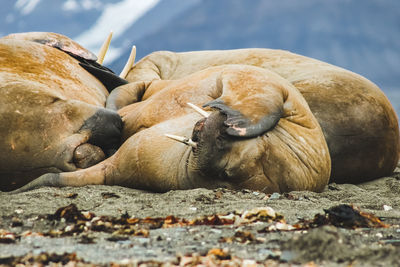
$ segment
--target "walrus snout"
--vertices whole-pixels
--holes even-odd
[[[86,120],[80,130],[81,131],[90,130],[90,139],[86,142],[102,149],[107,156],[112,155],[119,148],[122,134],[122,128],[123,124],[122,120],[120,116],[117,112],[108,109],[100,108],[96,113]]]
[[[208,172],[212,170],[222,170],[219,167],[213,168],[209,166],[216,167],[215,163],[228,151],[235,139],[228,135],[226,132],[227,126],[223,123],[226,119],[226,115],[218,111],[219,112],[212,112],[208,118],[204,118],[196,123],[193,129],[191,140],[197,144],[197,149],[193,150],[196,160],[195,164],[197,169],[203,169],[204,172]]]
[[[227,136],[226,131],[228,127],[225,124],[227,116],[223,113],[218,111],[211,114],[208,118],[204,118],[198,121],[195,125],[193,129],[192,136],[192,140],[196,142],[213,142],[223,136]]]

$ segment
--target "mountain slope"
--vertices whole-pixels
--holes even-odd
[[[0,11],[0,34],[4,35],[14,32],[37,31],[50,31],[64,34],[77,40],[96,53],[102,41],[110,29],[115,31],[110,54],[106,58],[106,63],[118,72],[123,68],[132,44],[138,45],[137,59],[158,50],[184,51],[210,49],[228,49],[248,47],[261,47],[283,49],[329,62],[346,68],[363,75],[376,83],[390,95],[400,94],[400,2],[396,0],[341,0],[331,1],[309,0],[283,0],[279,1],[255,0],[250,1],[240,0],[153,0],[149,1],[133,0],[18,0],[14,1],[3,1]]]
[[[181,51],[211,49],[227,49],[249,47],[261,47],[283,49],[319,59],[335,64],[362,74],[387,90],[397,87],[400,81],[400,1],[348,0],[327,1],[311,0],[304,1],[290,0],[272,1],[254,0],[250,1],[232,0],[203,0],[181,13],[157,31],[136,41],[139,58],[153,51],[162,50]],[[122,56],[111,65],[114,69],[121,69],[128,56],[128,49]]]

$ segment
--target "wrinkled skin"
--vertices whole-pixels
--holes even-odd
[[[242,49],[236,50],[175,53],[164,51],[152,53],[137,63],[128,74],[127,80],[144,85],[134,92],[123,85],[110,95],[109,104],[110,108],[117,108],[136,101],[140,101],[145,85],[154,80],[174,80],[211,66],[217,66],[225,64],[243,64],[256,66],[273,71],[293,84],[301,93],[306,100],[311,110],[321,126],[329,148],[332,164],[331,181],[342,183],[357,183],[388,175],[392,173],[399,159],[399,134],[398,119],[393,108],[384,94],[376,85],[357,74],[329,64],[285,51],[266,49]]]
[[[268,192],[282,192],[296,190],[306,190],[321,191],[328,182],[330,174],[330,158],[327,146],[321,129],[303,97],[289,82],[272,72],[257,67],[236,65],[227,65],[203,70],[178,80],[168,81],[155,81],[148,83],[134,83],[124,86],[124,90],[134,96],[136,92],[141,91],[141,101],[126,106],[118,110],[124,121],[123,138],[126,140],[113,156],[98,164],[87,169],[59,174],[53,173],[44,175],[16,192],[20,192],[41,186],[80,186],[88,184],[101,184],[118,185],[161,192],[173,189],[187,189],[199,187],[211,188],[224,187],[234,189],[244,188]],[[191,137],[197,144],[196,148],[165,138],[165,133]],[[200,106],[206,104],[211,115],[207,118],[203,118],[186,105],[188,101]]]
[[[24,185],[38,176],[50,172],[58,172],[73,171],[91,166],[102,160],[119,145],[122,125],[121,119],[117,113],[104,108],[108,92],[101,82],[80,66],[78,61],[63,51],[65,49],[90,58],[90,52],[85,50],[65,36],[48,33],[26,33],[7,36],[0,39],[0,152],[0,190],[8,191]],[[43,44],[47,38],[53,41],[48,44]],[[51,45],[58,39],[56,48]]]
[[[30,41],[41,44],[58,49],[65,52],[82,58],[88,60],[96,61],[97,59],[96,55],[91,52],[69,38],[63,35],[57,33],[47,32],[28,32],[24,33],[20,33],[10,34],[1,38],[1,39],[5,40],[10,39],[15,40]]]

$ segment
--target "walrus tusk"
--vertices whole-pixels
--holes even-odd
[[[112,37],[113,33],[111,30],[110,33],[107,38],[102,45],[102,47],[100,49],[98,56],[97,63],[102,64],[103,64],[104,59],[110,44]]]
[[[197,143],[193,141],[189,138],[187,138],[175,135],[169,134],[163,134],[167,137],[174,140],[185,144],[190,146],[194,148],[197,148]]]
[[[193,104],[188,102],[187,105],[193,109],[201,115],[205,117],[206,118],[207,118],[211,115],[210,114],[197,106]]]
[[[136,48],[135,44],[132,48],[130,55],[127,62],[122,71],[120,75],[119,74],[120,78],[126,79],[125,78],[129,71],[132,67],[135,61],[136,53]]]

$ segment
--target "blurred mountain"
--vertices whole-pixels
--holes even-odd
[[[118,73],[123,67],[133,44],[137,46],[137,59],[158,50],[184,51],[210,49],[228,49],[250,47],[259,47],[283,49],[332,63],[361,74],[376,83],[387,92],[400,92],[400,1],[396,0],[301,0],[254,0],[250,1],[240,0],[115,0],[66,0],[27,0],[3,1],[0,13],[0,34],[4,35],[12,32],[31,31],[54,31],[70,36],[95,52],[110,30],[114,30],[114,38],[107,64]]]
[[[236,0],[204,0],[174,18],[157,31],[153,33],[134,41],[138,49],[138,56],[141,57],[153,51],[162,50],[182,51],[212,49],[228,49],[250,47],[261,47],[283,49],[315,58],[352,70],[367,77],[387,90],[400,86],[400,1],[354,0],[341,0],[331,1],[309,0],[304,1],[290,0],[271,1],[257,0],[248,1]],[[121,69],[128,55],[128,50],[111,65],[116,69]]]
[[[114,40],[116,40],[135,24],[136,20],[141,17],[159,3],[159,0],[148,0],[144,1],[138,0],[26,0],[8,1],[2,0],[2,7],[0,10],[0,34],[3,35],[16,32],[39,31],[57,32],[68,36],[74,39],[89,49],[96,53],[110,31],[114,31]],[[113,42],[110,53],[107,58],[110,63],[114,57],[119,55],[122,51],[120,46],[120,42]],[[148,29],[152,29],[152,25],[148,25]]]

